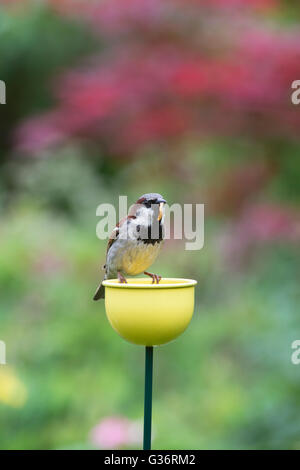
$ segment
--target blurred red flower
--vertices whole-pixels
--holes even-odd
[[[245,137],[256,141],[290,137],[299,138],[300,113],[290,104],[291,84],[300,74],[300,35],[296,30],[286,31],[282,28],[271,26],[260,17],[251,14],[248,7],[276,7],[277,1],[266,1],[216,0],[212,2],[156,0],[111,0],[100,2],[75,2],[75,6],[67,1],[63,2],[63,7],[72,12],[79,8],[85,21],[90,21],[96,33],[100,35],[103,43],[102,52],[80,68],[70,71],[54,84],[58,103],[55,109],[20,126],[16,138],[18,147],[23,151],[34,152],[71,138],[91,139],[104,147],[107,155],[129,157],[146,146],[163,144],[166,150],[171,143],[171,148],[188,135],[211,137],[218,136]],[[234,8],[228,16],[225,6],[248,8]]]

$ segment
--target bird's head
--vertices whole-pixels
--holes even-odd
[[[149,218],[149,215],[151,215],[152,220],[161,222],[164,214],[164,206],[166,201],[161,194],[155,193],[148,193],[143,195],[137,200],[136,204],[141,208],[141,212],[147,213]]]

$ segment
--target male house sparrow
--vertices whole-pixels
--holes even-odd
[[[118,277],[120,283],[127,283],[125,275],[137,275],[143,272],[152,278],[152,283],[159,283],[161,277],[146,271],[149,266],[153,264],[159,253],[162,243],[164,235],[164,208],[165,200],[159,193],[149,193],[142,196],[130,207],[128,215],[117,224],[109,239],[107,248],[104,280]],[[101,282],[93,298],[95,300],[105,297],[105,289]]]

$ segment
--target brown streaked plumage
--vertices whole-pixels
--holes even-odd
[[[150,265],[154,262],[159,253],[163,239],[164,226],[163,207],[166,201],[159,193],[150,193],[142,196],[130,208],[127,216],[119,222],[113,231],[108,241],[106,253],[106,262],[104,266],[105,272],[104,279],[108,279],[118,277],[119,282],[127,282],[125,275],[136,275],[143,272],[152,277],[152,282],[159,283],[161,277],[146,271]],[[93,299],[97,300],[104,297],[105,292],[104,287],[101,282],[94,295]]]

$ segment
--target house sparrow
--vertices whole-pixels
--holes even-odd
[[[159,253],[162,243],[164,235],[164,205],[166,201],[160,194],[154,193],[149,193],[142,196],[130,207],[128,215],[117,224],[109,239],[106,254],[106,259],[104,280],[118,277],[120,283],[127,283],[125,275],[137,275],[143,272],[152,278],[152,283],[159,283],[161,276],[147,272],[146,269],[153,264]],[[97,300],[105,297],[105,289],[101,282],[94,295],[93,299]]]

